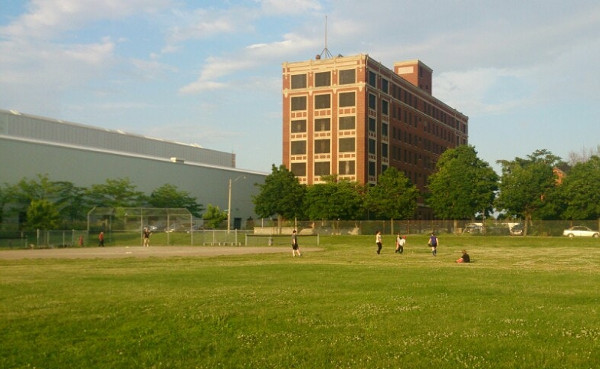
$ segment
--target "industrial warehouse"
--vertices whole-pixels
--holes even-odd
[[[29,115],[16,111],[0,110],[0,184],[15,184],[24,178],[33,179],[40,175],[47,175],[51,181],[67,181],[82,187],[105,183],[107,179],[128,178],[137,190],[147,194],[166,184],[172,184],[182,191],[186,191],[206,208],[210,204],[230,212],[230,225],[232,229],[245,228],[247,219],[257,219],[251,197],[259,192],[256,183],[263,183],[267,173],[239,169],[235,167],[235,154],[206,149],[197,145],[182,144],[144,136]]]

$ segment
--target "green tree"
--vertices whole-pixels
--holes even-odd
[[[496,206],[498,210],[506,210],[510,216],[523,218],[525,222],[524,227],[524,234],[527,235],[528,228],[534,216],[543,214],[545,205],[552,200],[549,195],[554,193],[556,178],[553,171],[554,166],[560,162],[560,158],[545,150],[538,150],[526,159],[516,157],[514,161],[498,161],[502,166],[502,174],[499,188],[500,192],[496,200]]]
[[[5,206],[9,203],[10,195],[9,197],[10,188],[8,184],[2,184],[4,185],[0,185],[0,224],[3,223],[4,219],[4,212]]]
[[[593,156],[586,161],[575,164],[563,181],[561,185],[557,186],[560,190],[561,196],[567,206],[562,215],[564,219],[582,220],[587,219],[600,219],[600,156]]]
[[[55,229],[59,223],[60,219],[59,213],[55,205],[46,199],[33,199],[27,210],[27,227],[32,230],[37,229],[41,229],[46,230]]]
[[[417,199],[420,193],[417,189],[404,174],[393,167],[389,167],[379,177],[376,185],[368,188],[366,199],[366,206],[371,211],[380,219],[409,219],[414,216],[417,206]]]
[[[179,191],[177,187],[171,184],[166,184],[154,190],[150,195],[148,201],[151,206],[158,208],[185,208],[190,211],[191,214],[196,217],[200,217],[203,210],[204,210],[201,204],[197,203],[196,199],[191,196],[187,191]]]
[[[46,200],[52,203],[56,202],[58,188],[55,182],[50,181],[47,174],[38,174],[36,179],[22,178],[17,184],[6,188],[7,202],[11,204],[7,213],[19,215],[19,225],[28,224],[27,212],[33,200]]]
[[[98,184],[92,185],[90,189],[88,189],[87,194],[93,206],[118,208],[119,207],[127,208],[128,207],[139,207],[145,204],[146,196],[141,192],[136,190],[136,186],[127,178],[120,179],[107,179],[105,184]]]
[[[87,212],[92,208],[87,197],[85,188],[76,186],[72,183],[67,181],[63,181],[59,182],[54,182],[55,196],[55,203],[60,215],[63,226],[67,228],[71,228],[74,227],[75,222],[86,220]]]
[[[212,204],[208,204],[208,206],[203,216],[204,223],[205,227],[212,229],[218,228],[222,222],[227,219],[227,212],[223,211],[217,206],[213,206]]]
[[[258,194],[252,197],[256,214],[263,218],[267,218],[277,214],[279,221],[282,217],[288,219],[292,219],[296,217],[302,217],[302,205],[305,193],[305,187],[299,183],[297,177],[283,165],[277,167],[272,164],[272,173],[265,178],[264,184],[256,184],[260,189]]]
[[[325,183],[316,184],[308,187],[304,200],[304,204],[306,215],[312,220],[348,220],[360,218],[363,214],[363,205],[362,188],[357,183],[346,180],[337,180],[337,176],[328,176],[324,178]]]
[[[469,145],[463,145],[455,148],[446,150],[440,157],[436,165],[436,171],[428,178],[430,195],[428,199],[428,203],[438,218],[458,220],[459,219],[472,219],[478,213],[485,216],[492,212],[496,192],[498,188],[498,176],[488,163],[478,158],[475,148]]]

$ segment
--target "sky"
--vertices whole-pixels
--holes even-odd
[[[367,54],[392,70],[394,62],[419,59],[433,69],[433,95],[469,117],[469,140],[483,160],[499,171],[496,160],[513,160],[543,148],[566,160],[569,155],[600,147],[600,3],[596,0],[426,0],[418,1],[396,0],[197,0],[2,0],[0,4],[0,109],[9,110],[189,144],[236,154],[237,168],[270,173],[272,165],[282,163],[282,63],[311,60],[326,49],[334,55]]]

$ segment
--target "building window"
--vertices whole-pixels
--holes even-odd
[[[297,89],[306,88],[307,86],[307,78],[306,74],[300,74],[296,75],[292,75],[291,78],[291,88],[293,89]]]
[[[382,114],[387,115],[389,114],[389,102],[385,100],[383,100],[381,101],[382,109]]]
[[[340,161],[339,164],[339,169],[338,173],[341,175],[351,175],[355,174],[355,162],[353,161]]]
[[[314,99],[315,103],[315,109],[323,109],[330,108],[331,104],[330,100],[330,94],[324,94],[320,95],[315,95]]]
[[[291,110],[294,111],[306,110],[307,103],[307,99],[306,96],[299,96],[295,97],[291,97]]]
[[[315,149],[315,154],[330,153],[330,140],[328,139],[318,139],[320,140],[315,140],[315,146],[314,151]]]
[[[375,110],[376,110],[376,96],[373,94],[369,94],[369,108]]]
[[[368,150],[369,154],[376,154],[376,144],[375,140],[371,139],[369,139],[368,144]]]
[[[345,92],[339,94],[339,107],[348,107],[355,106],[355,92]]]
[[[355,116],[342,116],[344,117],[339,117],[339,130],[350,130],[355,129]]]
[[[315,131],[330,131],[330,118],[321,118],[319,119],[315,119]]]
[[[376,163],[371,161],[369,161],[368,166],[368,172],[369,176],[375,176],[376,174]]]
[[[301,177],[306,176],[306,163],[291,163],[291,172],[296,176]]]
[[[355,83],[355,69],[352,69],[348,70],[339,70],[338,73],[339,82],[337,82],[341,85],[346,84],[351,84]]]
[[[354,152],[355,150],[355,139],[353,138],[340,138],[339,141],[339,152]]]
[[[376,73],[372,71],[369,71],[369,77],[368,75],[369,80],[368,81],[371,86],[376,88],[377,87],[376,83],[377,77]]]
[[[291,144],[291,154],[294,155],[301,155],[306,154],[306,141],[292,141]]]
[[[294,133],[306,132],[306,120],[295,120],[291,121],[291,132]]]
[[[315,162],[315,168],[314,173],[316,176],[320,176],[329,175],[330,173],[330,162]]]
[[[331,72],[327,71],[329,72],[325,72],[315,73],[315,87],[319,87],[330,86],[331,84]]]
[[[389,90],[389,87],[388,80],[387,80],[383,78],[381,80],[381,90],[387,94]]]
[[[388,144],[384,143],[382,143],[382,157],[387,158],[388,158]]]
[[[376,132],[376,122],[375,118],[369,117],[369,131],[374,132]]]
[[[382,136],[387,137],[388,135],[389,128],[388,127],[388,123],[384,122],[382,124]]]

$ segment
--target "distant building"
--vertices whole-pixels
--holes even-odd
[[[356,56],[342,57],[283,63],[283,163],[299,178],[300,182],[308,185],[322,182],[322,176],[335,174],[339,177],[365,184],[375,184],[379,175],[389,167],[394,167],[402,171],[423,192],[428,178],[433,171],[439,155],[447,149],[468,143],[468,117],[432,96],[432,69],[418,60],[396,63],[392,71],[367,55],[361,54]]]
[[[235,154],[206,149],[199,146],[172,142],[160,139],[29,115],[14,111],[0,110],[0,184],[15,184],[23,178],[36,179],[38,174],[45,175],[52,181],[68,181],[80,187],[89,187],[95,184],[104,184],[107,179],[129,178],[138,190],[148,194],[165,184],[172,184],[180,190],[187,192],[206,208],[209,203],[223,210],[227,210],[229,197],[229,180],[236,182],[232,187],[231,229],[242,228],[249,217],[256,219],[252,197],[258,193],[255,183],[263,183],[267,173],[235,169]]]

